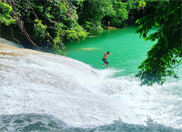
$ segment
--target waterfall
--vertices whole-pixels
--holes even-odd
[[[46,53],[25,49],[8,46],[7,48],[5,44],[1,44],[0,57],[0,64],[1,68],[0,75],[1,81],[0,85],[1,89],[0,95],[1,101],[0,110],[1,108],[0,115],[8,115],[26,113],[40,113],[49,114],[54,116],[73,126],[85,127],[86,126],[97,126],[111,123],[115,120],[121,119],[126,122],[133,123],[137,122],[134,112],[127,107],[122,101],[123,100],[118,100],[107,95],[102,92],[101,86],[106,85],[105,80],[110,73],[111,75],[113,71],[108,71],[104,72],[93,68],[86,64],[76,60],[63,56]]]
[[[16,123],[24,129],[27,124],[27,120],[30,120],[30,126],[34,121],[36,126],[41,122],[47,128],[53,119],[55,124],[59,125],[84,128],[89,131],[87,128],[98,128],[94,130],[100,131],[109,129],[116,126],[118,131],[120,126],[125,126],[129,131],[129,128],[138,129],[144,129],[157,130],[159,129],[168,131],[177,128],[181,128],[182,117],[180,115],[182,99],[180,93],[177,95],[169,94],[171,88],[180,91],[181,81],[173,82],[168,82],[162,87],[156,85],[152,87],[141,86],[139,81],[132,77],[113,77],[114,74],[118,72],[123,72],[113,69],[100,70],[93,68],[87,64],[68,57],[27,49],[15,47],[14,43],[9,42],[5,45],[1,40],[0,45],[0,123],[3,126],[9,126],[7,130],[11,130],[13,126],[17,125]],[[149,120],[152,118],[153,123]]]

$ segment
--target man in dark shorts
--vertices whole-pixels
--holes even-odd
[[[107,68],[108,68],[108,66],[109,62],[105,59],[107,59],[109,55],[112,55],[112,53],[108,52],[107,53],[103,52],[104,53],[104,57],[103,57],[102,61],[104,61],[104,64],[102,64],[103,68],[105,63]]]

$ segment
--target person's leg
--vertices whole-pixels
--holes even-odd
[[[109,62],[107,62],[106,65],[107,68],[110,68],[108,66]]]
[[[103,65],[107,63],[105,61],[107,60],[103,59],[102,60],[104,63],[102,64],[103,68],[105,66]]]

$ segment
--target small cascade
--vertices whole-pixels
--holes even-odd
[[[49,114],[54,116],[62,120],[69,125],[82,127],[97,126],[111,123],[115,120],[122,119],[122,121],[130,123],[139,123],[137,118],[135,117],[135,113],[131,110],[120,100],[111,97],[104,93],[100,92],[102,85],[104,85],[104,78],[107,76],[104,76],[103,72],[93,68],[86,64],[76,60],[67,57],[51,54],[30,50],[4,46],[1,44],[0,46],[2,50],[0,50],[0,67],[1,65],[0,78],[1,82],[0,84],[1,90],[0,95],[1,101],[0,110],[0,115],[9,115],[25,113],[40,113]]]
[[[96,128],[97,131],[107,130],[112,127],[119,131],[121,126],[125,126],[129,130],[130,128],[155,130],[172,130],[176,128],[182,128],[182,118],[181,114],[182,104],[181,106],[182,98],[181,93],[182,81],[180,80],[173,82],[166,82],[163,86],[155,85],[152,87],[140,86],[140,82],[132,76],[126,76],[114,77],[114,74],[123,71],[112,69],[112,68],[101,70],[96,69],[84,63],[68,57],[26,49],[10,46],[12,42],[8,42],[9,45],[0,42],[0,125],[2,122],[3,126],[9,126],[8,130],[11,130],[12,126],[18,122],[25,125],[23,126],[19,126],[21,130],[25,128],[28,119],[33,121],[29,125],[34,122],[36,126],[41,123],[47,127],[51,125],[62,124],[66,129],[69,127],[81,127],[81,130],[92,131],[86,128]],[[61,129],[60,126],[56,128]],[[153,122],[149,121],[150,118]]]

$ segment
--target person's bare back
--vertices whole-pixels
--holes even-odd
[[[108,58],[109,54],[105,54],[103,58],[106,59]]]

